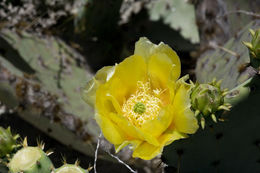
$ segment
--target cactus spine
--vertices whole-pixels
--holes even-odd
[[[18,151],[13,157],[9,163],[8,166],[11,173],[16,173],[20,172],[27,173],[51,173],[51,172],[53,169],[53,165],[49,158],[48,159],[48,154],[47,154],[43,151],[44,145],[40,145],[36,147],[31,147],[27,145],[27,140],[26,137],[23,143],[23,148]]]
[[[88,173],[88,170],[85,170],[79,166],[78,166],[77,162],[76,164],[65,164],[61,167],[55,170],[54,172],[57,173]]]

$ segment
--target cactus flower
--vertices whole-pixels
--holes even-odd
[[[165,145],[168,145],[174,141],[182,138],[186,138],[188,134],[194,134],[198,128],[197,120],[191,108],[190,99],[190,85],[185,82],[184,78],[179,79],[181,66],[179,58],[175,52],[167,45],[163,43],[156,45],[152,43],[146,38],[141,38],[136,44],[134,54],[115,66],[105,67],[98,71],[94,78],[88,82],[83,92],[83,98],[86,102],[95,106],[96,113],[95,118],[102,131],[105,138],[114,145],[117,152],[129,144],[133,152],[133,157],[137,157],[146,160],[150,160],[161,153]]]

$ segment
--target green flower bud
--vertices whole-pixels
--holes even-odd
[[[220,86],[221,82],[216,82],[216,80],[214,80],[210,83],[206,84],[198,84],[198,83],[192,88],[191,95],[191,104],[196,116],[200,119],[202,128],[204,128],[205,124],[205,118],[209,117],[210,116],[213,121],[217,123],[216,113],[220,110],[229,110],[231,106],[229,104],[225,103],[224,102],[224,98],[227,93],[227,90],[221,90]]]
[[[252,38],[251,42],[243,42],[245,46],[249,49],[250,57],[250,61],[251,65],[255,68],[258,68],[260,65],[260,28],[255,31],[251,29],[249,30],[251,34]]]
[[[224,97],[222,96],[222,92],[220,89],[220,88],[213,86],[209,84],[200,84],[195,87],[191,95],[192,108],[196,110],[198,110],[205,116],[207,116],[217,111],[219,106],[221,106],[224,102]]]
[[[1,127],[0,128],[0,157],[4,157],[8,154],[12,154],[10,153],[17,147],[16,143],[16,139],[20,136],[17,135],[13,136],[11,132],[10,128],[5,129]]]

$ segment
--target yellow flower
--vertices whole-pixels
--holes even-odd
[[[180,75],[180,60],[176,53],[167,45],[163,43],[156,45],[152,43],[146,38],[141,38],[136,44],[134,54],[115,66],[105,67],[98,71],[96,75],[87,85],[84,91],[83,96],[86,102],[95,106],[96,111],[95,118],[103,133],[106,139],[114,145],[117,152],[129,144],[133,152],[133,157],[138,157],[146,160],[150,160],[162,152],[164,146],[169,144],[176,140],[187,137],[187,134],[194,134],[198,128],[198,124],[194,114],[191,110],[190,97],[190,85],[184,82],[185,78],[178,79]]]

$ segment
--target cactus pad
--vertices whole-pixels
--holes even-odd
[[[49,173],[52,171],[53,167],[52,163],[48,157],[42,150],[41,148],[37,147],[30,147],[26,146],[20,150],[14,155],[12,159],[8,165],[9,168],[11,173],[16,173],[20,172],[29,173]]]

